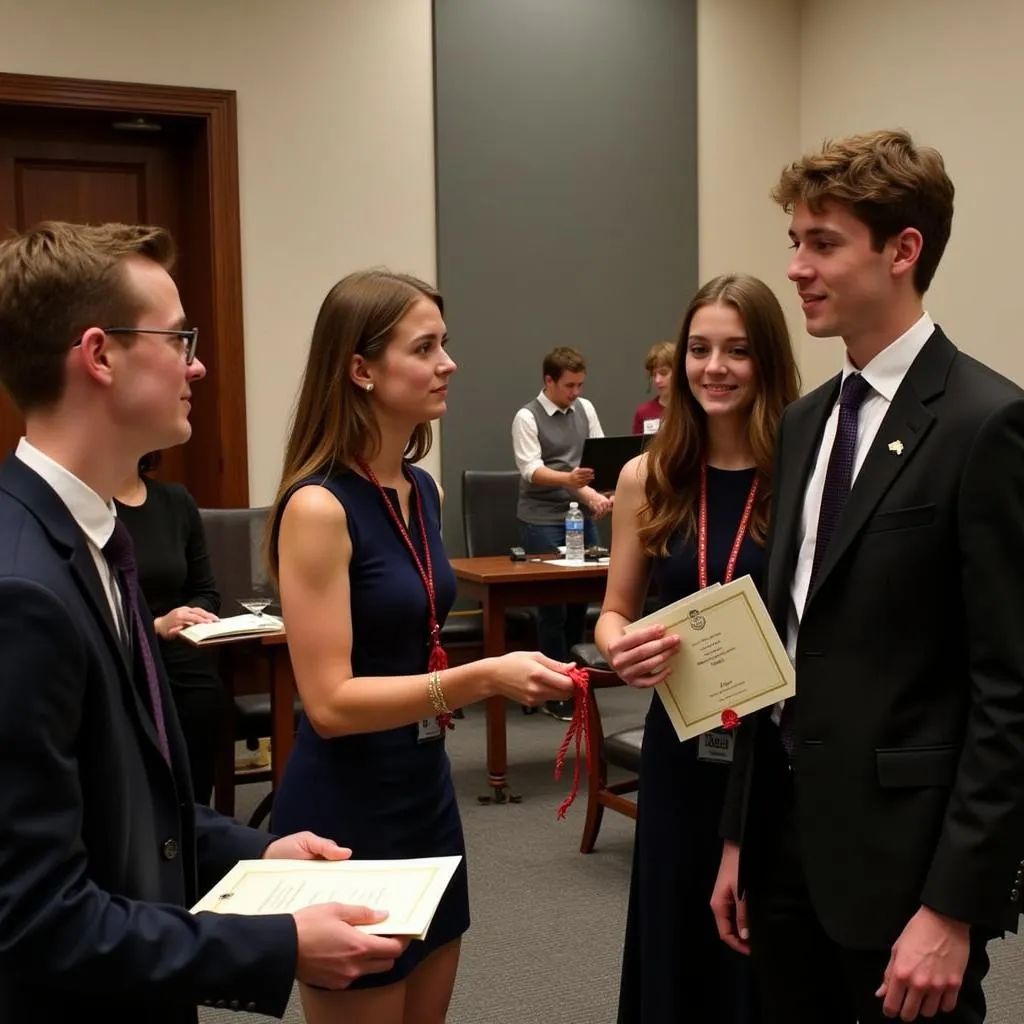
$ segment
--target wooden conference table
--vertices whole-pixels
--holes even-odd
[[[579,567],[551,566],[541,559],[515,563],[507,556],[451,559],[451,564],[459,584],[459,594],[481,601],[483,614],[483,657],[496,657],[506,653],[506,611],[511,607],[599,602],[603,599],[608,566],[591,562]],[[488,699],[486,709],[487,733],[487,762],[491,794],[480,798],[483,803],[518,802],[520,798],[509,791],[507,775],[507,699],[497,695]]]

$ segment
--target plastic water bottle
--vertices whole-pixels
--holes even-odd
[[[565,544],[566,548],[565,557],[569,561],[585,562],[584,517],[579,508],[578,502],[574,501],[570,503],[565,520]]]

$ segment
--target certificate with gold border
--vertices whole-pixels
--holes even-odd
[[[795,672],[751,577],[745,576],[724,585],[714,585],[626,626],[626,632],[657,624],[665,626],[667,634],[679,635],[681,642],[670,664],[670,675],[655,688],[681,742],[723,726],[723,713],[741,717],[795,696]]]
[[[388,911],[388,917],[380,923],[356,926],[363,931],[376,934],[425,938],[435,911],[462,858],[446,857],[377,861],[367,860],[321,861],[268,859],[239,862],[191,909],[192,913],[208,912],[253,915],[292,913],[309,906],[326,903],[341,903]]]

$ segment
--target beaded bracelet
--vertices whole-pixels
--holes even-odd
[[[440,683],[440,671],[433,670],[428,673],[428,692],[429,698],[434,709],[438,716],[445,715],[449,716],[453,713],[448,705]]]

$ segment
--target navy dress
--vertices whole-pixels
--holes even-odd
[[[351,987],[377,987],[403,980],[430,952],[462,935],[470,925],[464,837],[443,738],[419,743],[417,724],[379,732],[325,739],[318,736],[304,716],[274,804],[273,829],[279,836],[309,829],[352,849],[353,859],[382,859],[458,855],[464,857],[442,900],[425,940],[414,940],[389,973],[362,976]],[[415,565],[374,484],[354,472],[343,471],[326,478],[308,479],[294,488],[317,483],[329,489],[344,507],[353,548],[350,566],[353,676],[360,677],[424,674],[424,693],[428,663],[429,615],[425,589]],[[423,561],[417,510],[417,488],[421,501],[435,580],[438,618],[442,625],[455,597],[456,582],[441,540],[439,494],[428,473],[410,466],[417,485],[410,499],[409,533]],[[389,500],[401,516],[397,492],[385,487]]]
[[[709,903],[721,858],[719,828],[729,765],[698,760],[698,738],[681,744],[659,698],[653,695],[645,725],[641,761],[637,824],[618,1014],[618,1024],[752,1024],[757,1018],[750,1001],[752,985],[747,958],[732,951],[719,939]],[[722,582],[755,470],[726,471],[708,467],[708,582]],[[668,557],[653,561],[653,584],[664,606],[698,590],[697,540],[673,537]],[[747,534],[739,555],[734,578],[750,575],[759,585],[766,553]]]

